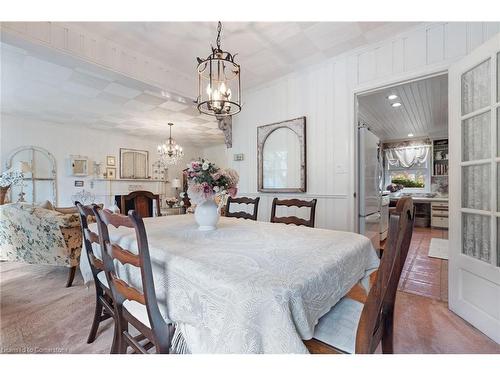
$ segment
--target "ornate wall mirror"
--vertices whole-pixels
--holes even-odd
[[[147,179],[149,170],[149,155],[148,151],[143,150],[139,150],[120,148],[120,179]]]
[[[305,117],[300,117],[295,119],[258,127],[257,129],[258,155],[258,191],[263,192],[306,192],[306,121]]]

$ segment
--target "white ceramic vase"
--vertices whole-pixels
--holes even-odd
[[[202,203],[197,205],[195,211],[195,219],[199,226],[198,230],[206,231],[215,230],[219,217],[218,206],[212,199],[206,200]]]

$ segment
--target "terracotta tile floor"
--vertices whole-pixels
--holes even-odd
[[[428,254],[431,238],[448,238],[448,231],[439,229],[416,227],[413,232],[412,239],[408,255],[401,277],[398,290],[431,298],[438,300],[443,301],[448,301],[448,261],[429,257]]]

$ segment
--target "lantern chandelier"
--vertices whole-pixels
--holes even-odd
[[[202,113],[219,118],[233,115],[241,111],[240,65],[236,64],[234,60],[235,55],[221,49],[220,41],[222,28],[221,22],[219,21],[217,31],[216,48],[212,47],[212,53],[205,59],[197,58],[198,64],[198,69],[199,86],[197,102],[198,110]]]
[[[160,156],[160,162],[165,165],[175,165],[184,156],[183,149],[180,145],[178,145],[172,137],[172,129],[173,123],[168,123],[170,131],[169,137],[166,142],[157,146],[157,151]]]

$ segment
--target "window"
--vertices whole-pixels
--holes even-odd
[[[415,163],[408,167],[404,167],[399,163],[392,165],[386,161],[385,174],[385,186],[392,184],[402,185],[405,191],[412,190],[416,190],[422,192],[426,192],[430,191],[431,184],[430,179],[431,175],[430,170],[430,158],[427,157],[424,161]]]
[[[422,167],[414,166],[410,168],[393,168],[389,167],[388,176],[387,180],[389,184],[403,185],[404,188],[417,189],[425,189],[428,183],[427,182],[429,174],[429,169],[426,162]]]

